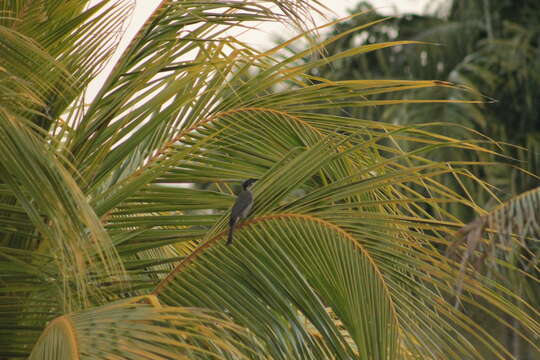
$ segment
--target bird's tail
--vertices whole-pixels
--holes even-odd
[[[236,221],[231,217],[229,224],[228,241],[227,239],[226,245],[231,245],[233,240],[233,234]]]

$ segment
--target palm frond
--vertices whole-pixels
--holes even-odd
[[[456,240],[448,250],[450,253],[457,250],[460,245],[465,243],[467,247],[462,259],[463,264],[471,261],[479,253],[476,265],[479,266],[486,258],[494,261],[502,256],[510,263],[518,265],[526,271],[530,269],[538,269],[539,254],[538,249],[540,242],[540,220],[538,215],[540,206],[540,188],[536,188],[515,197],[499,205],[492,210],[464,226],[458,231]]]
[[[264,174],[254,188],[256,202],[252,212],[254,219],[239,226],[237,245],[231,250],[217,244],[225,234],[226,217],[222,217],[205,236],[202,244],[159,284],[153,292],[169,304],[177,306],[201,306],[228,312],[235,321],[249,328],[268,346],[266,350],[277,358],[305,357],[316,358],[333,354],[368,356],[391,359],[429,354],[434,357],[457,358],[483,358],[474,344],[480,342],[496,357],[507,351],[488,332],[453,306],[451,298],[444,295],[453,293],[452,278],[458,271],[457,264],[451,263],[432,245],[443,241],[430,233],[447,234],[459,224],[446,220],[449,215],[441,211],[441,219],[428,219],[422,208],[450,201],[462,201],[470,206],[474,205],[430,177],[445,172],[460,176],[459,171],[433,165],[404,170],[397,159],[379,158],[380,164],[366,164],[355,150],[362,148],[360,138],[349,136],[337,143],[324,139],[308,148],[293,151]],[[519,317],[526,328],[536,333],[538,325],[515,307],[507,313]],[[475,294],[501,306],[505,299],[484,287]],[[349,176],[320,184],[316,179],[326,173],[337,174],[337,168]],[[410,186],[415,183],[432,196],[422,196]],[[469,325],[462,336],[455,336],[464,321]],[[479,284],[467,278],[466,285],[469,292]],[[284,315],[280,309],[289,309],[282,323],[272,320]],[[292,345],[283,345],[279,339],[297,339]],[[330,307],[338,321],[325,311],[324,307]],[[265,309],[263,313],[254,310],[253,303]],[[419,152],[404,155],[418,160]],[[302,326],[302,319],[307,319],[309,326]],[[300,335],[293,337],[291,331]]]
[[[22,123],[20,117],[14,114],[5,114],[0,119],[1,181],[9,187],[11,197],[16,200],[19,208],[23,209],[36,232],[42,238],[39,243],[30,241],[28,249],[46,253],[51,249],[55,249],[59,280],[64,283],[64,309],[79,308],[88,302],[88,289],[92,283],[89,279],[91,273],[122,278],[123,267],[114,247],[102,225],[71,175],[51,152],[49,147],[29,128]],[[7,235],[5,240],[15,241],[20,236],[36,237],[30,229],[20,232],[16,229],[14,236]],[[100,292],[96,287],[92,292],[96,295]]]
[[[156,298],[151,295],[119,301],[81,312],[68,314],[57,318],[50,322],[33,349],[29,359],[52,359],[56,360],[77,358],[84,359],[196,359],[205,358],[224,359],[234,356],[239,359],[248,359],[259,350],[259,346],[246,330],[226,320],[223,315],[202,309],[161,306]]]

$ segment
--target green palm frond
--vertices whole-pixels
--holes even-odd
[[[483,255],[478,258],[479,264],[488,257],[494,260],[502,255],[509,263],[518,264],[526,270],[533,269],[538,270],[540,235],[540,221],[538,216],[540,205],[540,188],[536,188],[513,198],[507,201],[461,228],[458,233],[459,237],[449,250],[453,251],[464,242],[468,246],[462,261],[466,263],[478,249]],[[487,242],[483,241],[484,236],[488,237]]]
[[[65,310],[81,308],[88,305],[89,297],[99,298],[99,288],[93,287],[95,275],[122,280],[123,266],[108,236],[73,176],[76,172],[66,158],[56,156],[53,149],[60,144],[49,136],[55,133],[62,121],[59,117],[68,105],[77,98],[114,49],[112,39],[117,38],[129,9],[130,2],[103,2],[87,10],[83,1],[51,1],[33,5],[26,1],[2,2],[2,48],[11,50],[3,53],[0,66],[7,71],[2,72],[0,83],[9,83],[10,90],[0,103],[2,166],[0,178],[6,190],[2,195],[2,202],[12,205],[26,216],[19,218],[25,225],[14,223],[2,237],[2,244],[45,254],[55,248],[55,260],[59,267],[54,277],[63,284],[63,301],[58,305]],[[5,224],[10,224],[8,213]]]
[[[91,273],[122,278],[123,266],[105,230],[70,173],[53,154],[48,145],[28,126],[21,122],[17,115],[0,116],[0,161],[0,179],[9,190],[3,197],[12,201],[18,209],[26,215],[23,219],[31,224],[30,228],[20,230],[15,223],[11,232],[4,234],[4,244],[48,254],[51,249],[55,249],[54,257],[59,267],[58,280],[63,283],[65,303],[61,305],[66,311],[72,306],[76,309],[88,304],[88,289],[92,283],[89,279]],[[99,290],[95,288],[90,291],[95,296],[99,294]],[[9,224],[9,211],[7,212],[5,225]],[[71,282],[75,287],[68,286]]]
[[[225,359],[232,355],[239,359],[249,359],[258,352],[259,346],[246,330],[226,320],[219,314],[196,308],[185,308],[161,306],[155,297],[145,296],[112,303],[78,313],[67,314],[53,320],[47,327],[35,346],[29,359],[112,359],[200,359],[204,358]]]
[[[256,185],[253,219],[239,226],[237,244],[232,251],[216,244],[224,239],[226,218],[222,217],[206,235],[201,246],[183,260],[153,292],[169,304],[177,306],[199,306],[227,311],[235,321],[251,329],[275,358],[305,357],[314,359],[338,353],[342,358],[356,355],[393,359],[426,355],[458,359],[483,357],[472,343],[481,342],[494,357],[506,350],[483,328],[453,307],[452,300],[454,276],[458,273],[459,265],[451,263],[431,244],[447,243],[431,233],[447,234],[459,225],[443,215],[439,218],[426,218],[424,207],[457,200],[455,193],[430,177],[443,171],[461,176],[457,170],[449,170],[436,164],[408,171],[401,168],[397,159],[379,158],[380,164],[358,163],[356,147],[344,141],[338,144],[324,140],[305,150],[298,149],[268,171]],[[505,302],[502,297],[491,291],[484,293],[474,290],[478,283],[468,278],[465,287],[476,295],[497,303]],[[539,324],[515,307],[507,313],[520,318],[525,327],[536,333]],[[316,179],[339,167],[348,176],[321,184]],[[416,183],[433,196],[414,198],[411,183]],[[323,310],[330,307],[346,332],[339,331],[333,318]],[[456,327],[466,320],[469,329],[456,338]],[[286,346],[281,344],[280,338],[295,338],[296,342]],[[282,316],[281,308],[289,310],[281,323],[275,320]],[[404,155],[418,160],[418,152]],[[307,328],[301,326],[303,318],[311,325]],[[255,312],[253,302],[264,309]],[[358,139],[346,137],[351,142]],[[464,197],[462,201],[472,206]],[[302,334],[294,337],[291,332]]]

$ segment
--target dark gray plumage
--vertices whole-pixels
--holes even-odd
[[[234,228],[240,219],[247,217],[251,208],[253,204],[253,195],[249,189],[257,179],[249,179],[244,181],[242,185],[243,190],[238,194],[236,201],[232,208],[231,213],[229,224],[229,228],[228,239],[226,245],[232,245]]]

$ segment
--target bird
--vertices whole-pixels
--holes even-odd
[[[250,211],[253,204],[253,195],[249,188],[258,180],[253,178],[245,180],[242,184],[242,191],[238,195],[236,200],[232,208],[229,222],[229,226],[228,239],[226,245],[231,245],[233,240],[233,234],[235,226],[241,218],[246,218]]]

